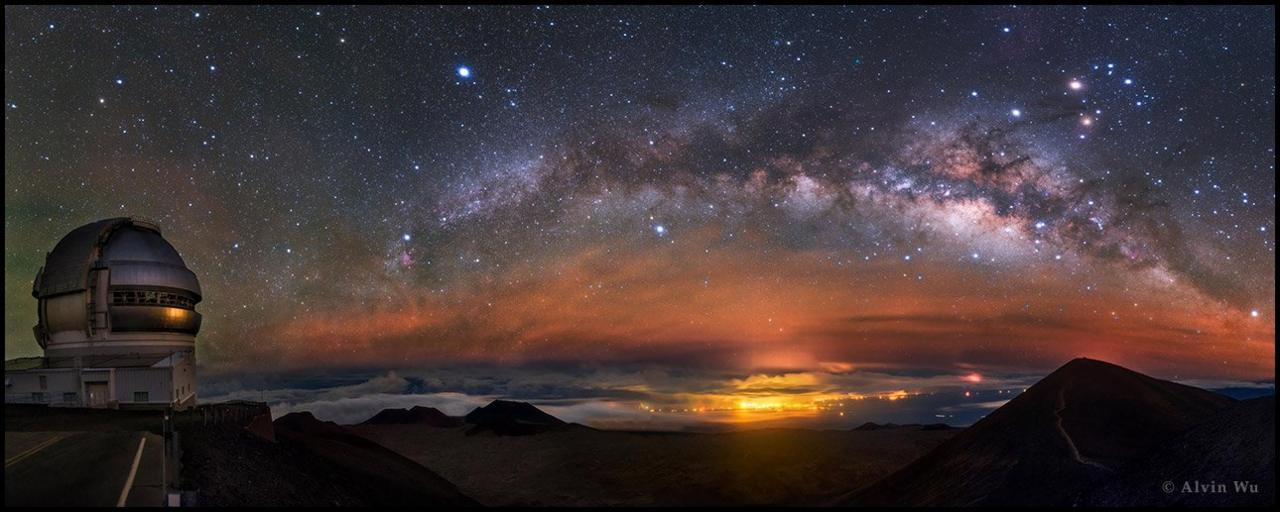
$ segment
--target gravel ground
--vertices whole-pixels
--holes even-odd
[[[893,472],[953,435],[956,431],[889,430],[864,432],[778,429],[710,434],[601,431],[577,427],[525,436],[466,435],[466,428],[438,428],[420,425],[370,425],[350,429],[430,468],[485,505],[627,506],[704,505],[816,505]]]

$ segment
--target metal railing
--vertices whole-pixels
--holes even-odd
[[[172,412],[172,418],[176,429],[196,427],[218,426],[245,427],[256,417],[265,414],[270,414],[270,408],[265,402],[231,401],[212,404],[201,404],[182,410],[176,410]]]
[[[10,404],[34,404],[47,405],[55,407],[79,407],[83,406],[83,402],[78,396],[73,400],[66,400],[59,396],[48,396],[38,399],[29,393],[6,393],[4,399],[5,403]]]

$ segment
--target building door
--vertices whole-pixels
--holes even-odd
[[[107,407],[109,400],[108,382],[89,382],[85,384],[86,386],[86,402],[89,407]]]

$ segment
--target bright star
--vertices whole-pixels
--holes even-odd
[[[666,233],[667,230],[666,230],[665,226],[659,224],[654,226],[654,230],[657,235],[662,236]]]
[[[1072,79],[1068,85],[1071,90],[1081,90],[1083,87],[1083,83],[1078,80]]]
[[[469,78],[471,75],[471,71],[468,67],[464,66],[459,66],[456,71],[459,77],[464,78]]]
[[[411,237],[410,234],[404,234],[402,237],[404,241],[410,241]]]
[[[1010,113],[1013,117],[1021,117],[1022,113],[1023,112],[1019,109],[1012,109]]]
[[[1258,310],[1253,310],[1250,312],[1250,316],[1255,318],[1260,316],[1258,315],[1260,314]]]

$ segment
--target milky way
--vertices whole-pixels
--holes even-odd
[[[782,8],[521,7],[503,8],[6,8],[6,354],[33,355],[31,279],[58,237],[75,226],[103,217],[133,215],[156,219],[205,285],[200,354],[208,374],[317,369],[559,365],[715,375],[721,395],[778,372],[814,398],[853,385],[837,376],[874,369],[888,391],[905,385],[886,376],[902,371],[961,377],[979,372],[1044,372],[1077,355],[1107,359],[1170,378],[1274,380],[1274,10],[1270,8]],[[613,380],[674,396],[695,391],[610,375]]]

